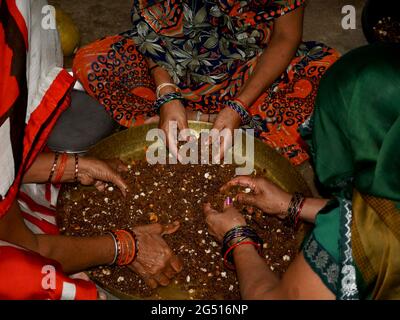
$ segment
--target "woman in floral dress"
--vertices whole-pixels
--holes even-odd
[[[252,117],[257,136],[297,165],[308,159],[297,129],[311,114],[320,78],[338,58],[338,53],[322,44],[311,42],[302,42],[302,29],[305,0],[259,0],[237,1],[224,0],[178,1],[136,0],[133,5],[132,14],[133,29],[119,35],[101,39],[81,49],[74,60],[73,71],[88,93],[98,100],[122,126],[128,127],[159,120],[159,126],[171,137],[167,127],[170,121],[176,121],[180,130],[188,127],[187,120],[197,119],[214,123],[214,128],[221,130],[226,128],[232,130],[244,125],[238,111],[227,107],[231,101],[238,102]],[[159,117],[154,107],[156,87],[162,88],[158,94],[163,95],[176,91],[173,86],[158,87],[165,83],[174,83],[179,89],[185,100],[173,100],[160,107]]]

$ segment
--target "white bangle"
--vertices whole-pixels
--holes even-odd
[[[115,264],[118,257],[119,250],[118,249],[118,243],[113,233],[111,232],[107,232],[107,234],[111,235],[111,236],[114,241],[115,253],[113,261],[108,265],[111,266]]]
[[[176,92],[180,91],[178,86],[176,84],[172,83],[163,83],[159,85],[156,90],[156,95],[157,99],[160,98],[160,91],[164,88],[169,86],[174,87]]]

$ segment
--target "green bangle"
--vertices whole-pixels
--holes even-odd
[[[183,100],[183,97],[181,93],[174,92],[162,96],[155,101],[154,106],[155,109],[158,114],[160,110],[163,105],[174,100]]]

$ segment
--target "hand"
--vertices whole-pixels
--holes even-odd
[[[79,159],[79,166],[78,181],[83,185],[93,185],[100,191],[104,191],[106,182],[110,182],[117,186],[121,191],[125,197],[128,190],[129,192],[129,187],[119,174],[120,173],[128,170],[127,166],[124,165],[122,161],[118,160],[113,160],[106,162],[98,159],[87,157],[83,157]]]
[[[188,128],[188,123],[185,109],[180,100],[174,100],[167,103],[161,107],[160,113],[160,117],[159,128],[165,132],[167,141],[165,141],[166,145],[171,153],[179,160],[178,147],[176,141],[177,137],[174,136],[174,132],[170,132],[169,128],[171,120],[177,122],[178,131]]]
[[[234,130],[239,128],[241,123],[241,118],[237,112],[229,108],[224,108],[226,109],[221,110],[216,119],[214,123],[213,129],[217,129],[219,131],[226,129],[228,129],[230,133],[229,137],[223,138],[222,141],[218,141],[220,144],[220,159],[222,160],[227,151],[232,144]],[[216,141],[211,141],[214,143]],[[217,158],[213,160],[218,160]]]
[[[256,207],[269,214],[276,215],[281,218],[286,217],[288,208],[292,197],[292,195],[286,192],[268,180],[263,178],[255,178],[247,176],[241,176],[235,178],[222,187],[220,191],[225,192],[231,188],[237,186],[245,187],[251,189],[253,193],[249,194],[241,193],[236,196],[239,203]]]
[[[183,265],[182,261],[174,254],[162,237],[163,235],[175,233],[179,228],[179,222],[174,222],[173,224],[165,225],[157,224],[153,224],[145,226],[141,226],[133,229],[138,241],[138,255],[134,262],[129,267],[143,278],[147,285],[154,289],[159,285],[166,286],[170,283],[170,281],[177,273],[181,272]]]
[[[232,229],[239,226],[246,226],[246,221],[242,214],[233,206],[225,206],[224,212],[220,213],[212,208],[209,203],[204,205],[204,213],[206,218],[206,222],[208,226],[209,232],[212,235],[221,243],[226,233]]]

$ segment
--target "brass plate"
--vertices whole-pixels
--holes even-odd
[[[133,160],[144,160],[147,147],[153,143],[146,141],[146,135],[149,130],[157,127],[156,123],[128,129],[115,134],[101,141],[89,150],[88,155],[102,159],[109,159],[118,158],[124,161]],[[290,164],[290,162],[260,140],[256,139],[254,144],[255,156],[254,163],[255,167],[266,171],[264,176],[272,181],[288,192],[301,192],[307,196],[311,196],[312,194],[306,182],[297,169]],[[164,288],[160,288],[157,293],[162,299],[189,299],[188,293],[176,286],[172,285],[170,287]],[[126,294],[107,287],[97,281],[97,284],[117,297],[123,299],[143,299],[136,296]],[[212,124],[203,122],[190,121],[188,126],[198,134],[203,129],[212,129]],[[300,229],[297,236],[299,246],[306,230],[306,225],[303,225]],[[62,187],[59,199],[64,198],[64,190]],[[243,146],[243,154],[245,154],[245,146]],[[80,187],[82,191],[84,187]]]

